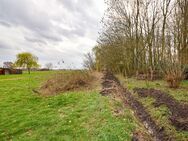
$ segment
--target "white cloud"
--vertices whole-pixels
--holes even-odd
[[[25,51],[29,51],[38,56],[41,64],[44,64],[48,62],[51,62],[55,64],[59,61],[63,59],[65,62],[64,66],[68,67],[73,66],[77,68],[82,67],[83,54],[89,52],[96,43],[97,38],[100,25],[100,21],[103,15],[104,9],[104,4],[103,0],[39,0],[0,0],[0,32],[3,33],[0,37],[0,62],[7,61],[13,61],[17,53]]]

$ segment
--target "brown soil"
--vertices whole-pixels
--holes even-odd
[[[111,93],[116,93],[122,97],[123,97],[123,101],[125,104],[129,104],[130,106],[133,110],[135,114],[144,125],[147,129],[150,134],[152,135],[154,140],[161,141],[173,141],[174,139],[166,134],[163,127],[159,127],[151,117],[142,104],[136,99],[134,97],[128,90],[123,88],[118,80],[112,73],[106,71],[105,70],[102,84],[103,88],[101,92],[102,95],[106,96],[110,94]],[[137,139],[136,138],[134,134],[133,139]],[[137,140],[142,140],[140,139],[139,139]]]
[[[152,140],[148,138],[151,138],[149,137],[145,134],[144,134],[141,132],[134,132],[133,134],[132,141],[150,141]]]
[[[164,105],[168,107],[171,113],[170,120],[172,124],[173,125],[179,130],[188,130],[188,105],[186,104],[181,103],[176,100],[168,94],[165,93],[159,90],[152,89],[140,88],[136,88],[135,87],[134,92],[136,92],[142,97],[148,97],[148,96],[152,97],[156,99],[156,102],[154,104],[155,107],[157,107],[161,105]]]
[[[117,78],[114,77],[113,74],[105,71],[102,78],[102,84],[103,88],[101,92],[102,95],[104,96],[108,95],[113,92],[117,92],[119,90],[118,87],[120,84]]]

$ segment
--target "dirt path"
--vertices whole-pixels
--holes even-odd
[[[103,75],[103,80],[102,84],[103,88],[101,92],[101,94],[105,96],[111,93],[114,93],[123,98],[124,103],[129,105],[131,107],[135,114],[138,118],[144,125],[148,131],[153,137],[153,140],[160,141],[174,141],[174,139],[166,134],[164,130],[164,128],[158,126],[148,113],[140,102],[133,97],[131,93],[127,90],[123,88],[118,80],[112,73],[105,71]],[[138,138],[133,136],[133,140],[141,140]]]
[[[140,88],[136,88],[135,87],[134,92],[137,92],[140,97],[151,97],[157,100],[156,101],[154,104],[155,107],[159,107],[160,105],[164,105],[168,107],[168,108],[171,112],[172,113],[169,119],[174,126],[179,130],[183,130],[187,131],[188,129],[188,105],[186,104],[181,103],[176,100],[168,94],[163,92],[159,90],[152,89]]]

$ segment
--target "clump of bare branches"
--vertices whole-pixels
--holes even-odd
[[[69,72],[64,72],[56,74],[46,81],[42,86],[38,92],[44,95],[54,95],[59,93],[68,91],[77,90],[83,88],[89,88],[90,85],[92,80],[93,80],[93,76],[89,72],[85,71],[67,71]]]
[[[176,61],[171,62],[167,61],[164,64],[163,62],[162,69],[164,76],[164,78],[168,84],[169,87],[172,88],[177,88],[179,87],[181,82],[184,78],[184,68]]]
[[[84,60],[83,64],[84,68],[85,68],[89,70],[95,70],[96,69],[95,65],[95,61],[94,54],[92,53],[88,53],[83,56],[85,57]]]

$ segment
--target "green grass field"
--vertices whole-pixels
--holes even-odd
[[[40,96],[31,90],[40,86],[42,82],[46,80],[48,76],[49,76],[55,72],[35,72],[30,75],[29,74],[0,76],[0,140],[5,141],[11,141],[9,140],[18,141],[53,141],[80,141],[120,141],[131,140],[131,137],[134,130],[138,128],[138,124],[134,118],[131,111],[126,107],[120,115],[115,115],[114,111],[122,106],[122,104],[114,101],[111,101],[109,97],[104,97],[100,95],[98,91],[94,90],[86,91],[64,93],[56,96],[46,97]]]
[[[155,99],[150,97],[142,98],[141,98],[135,93],[134,95],[144,106],[151,115],[158,125],[162,127],[162,126],[165,127],[166,132],[171,136],[172,136],[178,141],[187,141],[188,137],[188,132],[184,131],[177,131],[174,126],[173,127],[168,119],[170,115],[170,113],[169,109],[165,106],[163,105],[159,107],[154,107],[153,102],[155,102]],[[121,81],[122,84],[126,87],[133,93],[133,89],[136,87],[141,88],[153,88],[164,91],[172,96],[177,100],[180,102],[187,103],[188,103],[188,81],[183,81],[180,88],[178,89],[174,89],[168,88],[166,82],[162,81],[163,80],[151,81],[137,80],[133,78],[130,78],[126,79],[121,76],[118,76],[118,77]]]

